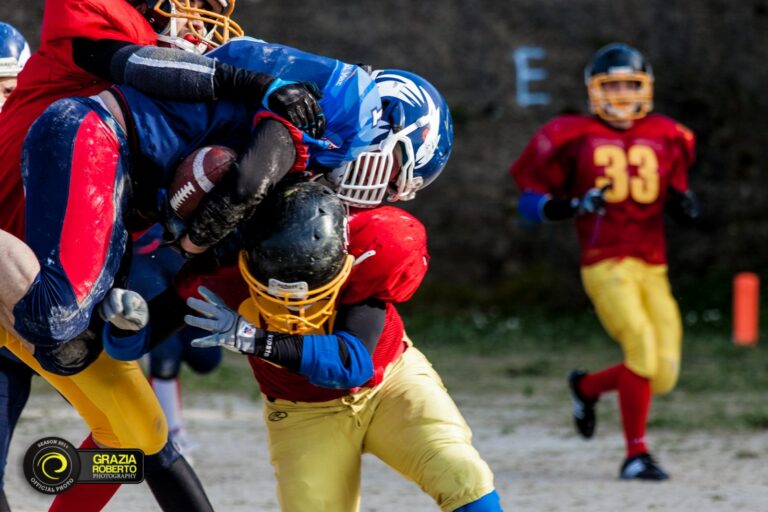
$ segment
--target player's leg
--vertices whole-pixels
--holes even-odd
[[[27,401],[30,391],[31,378],[34,373],[6,349],[0,349],[0,511],[9,510],[4,491],[4,474],[12,435],[19,417]]]
[[[609,260],[582,269],[582,277],[585,289],[595,307],[598,316],[607,333],[621,345],[624,355],[624,365],[613,370],[618,378],[616,383],[626,445],[627,455],[621,474],[627,476],[627,463],[648,453],[645,437],[647,419],[651,401],[650,380],[656,373],[658,366],[657,344],[653,325],[646,312],[642,289],[645,265],[638,260],[627,258],[620,260]],[[587,376],[582,379],[580,389],[582,393],[594,382]]]
[[[186,362],[189,367],[197,373],[204,374],[211,372],[220,364],[222,358],[221,347],[205,348],[191,347],[191,340],[207,335],[200,330],[190,327],[186,327],[176,335],[165,341],[150,353],[150,374],[151,384],[167,418],[170,437],[180,452],[189,460],[192,452],[196,449],[197,445],[190,437],[185,427],[182,411],[182,393],[179,375],[181,363]]]
[[[125,138],[107,111],[91,100],[84,98],[73,98],[56,102],[48,108],[32,126],[26,138],[22,159],[22,173],[26,192],[25,239],[41,266],[30,287],[13,308],[15,330],[26,340],[41,346],[52,346],[74,338],[88,328],[93,309],[107,292],[122,260],[128,237],[122,219],[128,198],[127,173],[128,150]]]
[[[85,420],[91,430],[96,446],[140,448],[145,454],[145,479],[163,510],[209,511],[211,507],[194,472],[167,440],[167,428],[162,411],[137,362],[116,362],[103,351],[92,363],[72,376],[66,377],[53,374],[43,369],[39,361],[14,338],[8,337],[7,347],[23,362],[36,371],[62,394]],[[103,492],[110,484],[93,484],[107,487],[89,489],[82,484],[78,484],[69,491],[55,498],[60,510],[72,510],[75,504],[77,510],[100,510],[119,486],[111,487],[111,493]]]
[[[171,337],[150,352],[149,361],[149,373],[151,386],[164,412],[168,426],[169,435],[179,451],[188,457],[190,448],[186,435],[182,413],[182,406],[180,384],[178,377],[182,360],[182,341],[178,334]]]
[[[372,453],[429,494],[444,511],[466,510],[489,511],[501,510],[495,493],[492,472],[473,446],[469,427],[429,362],[416,348],[410,347],[390,370],[370,406],[375,410],[364,441],[364,451]],[[462,508],[474,503],[474,507]]]
[[[655,330],[656,335],[658,358],[657,372],[651,380],[652,394],[661,395],[670,392],[676,385],[680,369],[682,337],[682,324],[678,306],[671,292],[666,266],[648,266],[644,283],[644,299],[647,311]]]
[[[280,400],[272,402],[265,398],[263,412],[268,435],[270,459],[275,471],[279,499],[282,512],[314,512],[324,510],[339,512],[358,512],[360,504],[360,475],[362,439],[365,429],[363,419],[356,416],[355,410],[338,400],[316,404],[296,403]]]

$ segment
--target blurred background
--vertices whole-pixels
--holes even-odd
[[[415,304],[515,312],[523,307],[581,310],[589,305],[578,280],[578,253],[574,229],[570,222],[534,227],[524,225],[514,212],[518,193],[507,170],[536,129],[557,113],[588,111],[582,70],[598,47],[613,41],[625,41],[643,51],[656,74],[655,109],[688,125],[698,136],[698,162],[691,172],[691,187],[699,193],[705,217],[699,228],[668,227],[671,279],[684,308],[727,308],[730,278],[737,270],[763,271],[768,265],[768,195],[764,193],[768,120],[768,0],[729,2],[722,0],[518,0],[510,3],[485,0],[378,1],[238,0],[234,16],[250,35],[353,62],[412,70],[431,80],[449,101],[456,125],[454,154],[443,176],[406,207],[427,225],[432,256],[431,271]],[[0,5],[0,19],[13,23],[36,45],[44,1],[27,0]]]

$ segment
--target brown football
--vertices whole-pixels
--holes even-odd
[[[236,161],[237,155],[232,149],[222,146],[206,146],[196,150],[186,157],[177,168],[169,189],[170,205],[174,212],[184,220],[189,220],[201,201],[228,172]]]

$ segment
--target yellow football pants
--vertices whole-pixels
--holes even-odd
[[[677,382],[680,367],[682,328],[678,306],[671,293],[666,265],[650,265],[636,258],[609,259],[583,268],[581,273],[583,285],[595,308],[598,316],[607,333],[619,343],[623,350],[625,363],[630,370],[643,377],[650,379],[653,393],[658,395],[670,392]]]
[[[27,365],[38,373],[65,397],[87,423],[96,441],[102,445],[115,448],[138,448],[148,455],[159,452],[167,440],[167,427],[164,415],[158,401],[137,362],[116,361],[103,352],[98,359],[78,374],[67,377],[59,376],[45,371],[31,353],[16,339],[0,327],[0,346],[5,338],[5,346]]]
[[[361,453],[371,453],[428,493],[444,511],[452,511],[478,499],[494,489],[492,472],[471,444],[471,431],[434,370],[422,353],[411,346],[388,370],[382,384],[332,401],[317,403],[264,400],[264,417],[268,432],[271,461],[275,470],[281,507],[284,512],[315,512],[319,511],[352,512],[360,508]]]

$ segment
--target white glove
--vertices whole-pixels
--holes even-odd
[[[116,327],[123,330],[134,331],[138,331],[147,325],[149,318],[149,313],[147,303],[143,297],[138,293],[134,291],[117,288],[112,288],[99,306],[99,313],[102,319],[111,323]]]
[[[593,187],[586,192],[582,198],[573,198],[572,205],[575,207],[577,215],[592,214],[596,214],[601,216],[605,215],[605,202],[604,194],[610,187],[610,185],[601,188]]]
[[[187,299],[187,305],[204,316],[185,315],[184,321],[189,325],[213,332],[210,336],[195,339],[191,342],[191,346],[203,348],[221,346],[232,351],[244,354],[256,354],[257,347],[261,347],[265,337],[265,331],[255,326],[231,309],[217,296],[207,288],[201,286],[197,290],[205,300],[201,300],[191,297]]]

